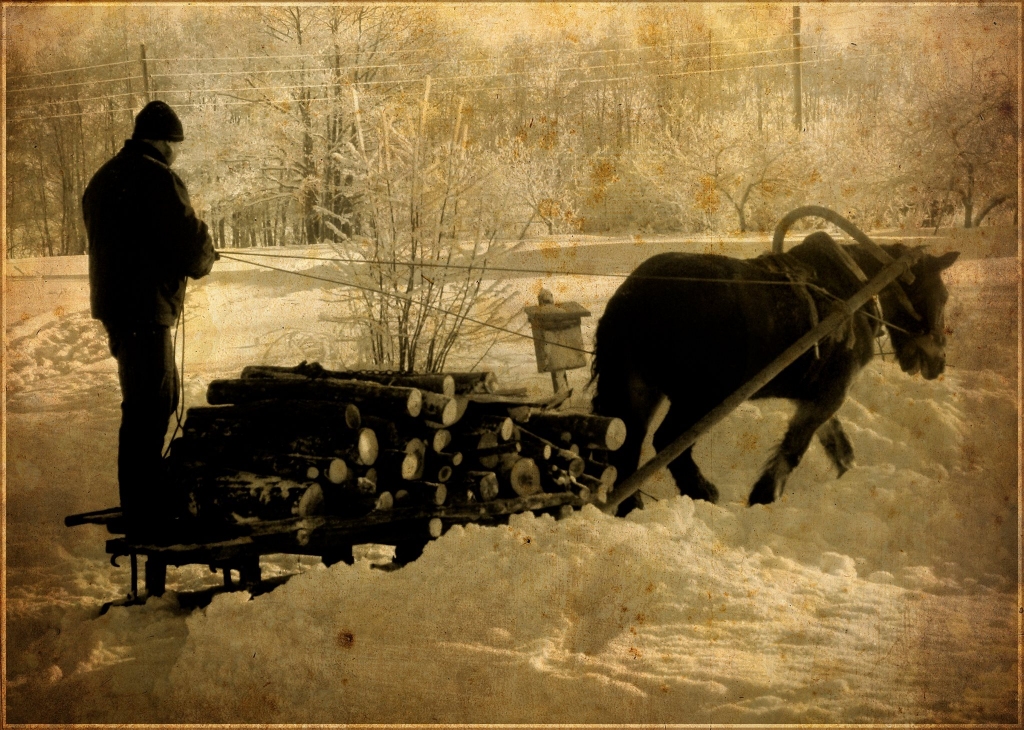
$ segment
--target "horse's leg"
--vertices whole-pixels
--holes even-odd
[[[782,442],[768,463],[762,475],[754,486],[749,496],[749,504],[769,504],[782,495],[788,476],[799,463],[816,431],[827,421],[832,418],[839,404],[827,404],[809,401],[800,401],[796,413],[790,423]]]
[[[837,417],[834,416],[818,429],[817,434],[819,440],[826,452],[837,468],[839,478],[853,466],[854,454],[852,445]]]
[[[719,500],[718,488],[704,476],[694,461],[691,446],[667,466],[672,475],[681,494],[688,496],[695,500],[700,499],[715,503]],[[692,413],[674,404],[670,408],[665,418],[654,435],[653,444],[656,451],[660,452],[685,431],[691,427],[695,420]]]
[[[618,471],[617,481],[621,482],[637,470],[642,447],[651,418],[662,397],[661,391],[649,384],[635,372],[622,377],[613,378],[602,375],[599,379],[594,402],[596,412],[606,416],[613,416],[622,419],[626,426],[626,440],[621,448],[609,454],[609,461]],[[629,511],[635,504],[630,500],[626,500],[620,509],[620,516]]]

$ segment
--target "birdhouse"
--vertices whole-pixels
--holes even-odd
[[[549,372],[554,373],[587,366],[587,362],[581,329],[581,318],[590,316],[590,312],[575,302],[554,303],[552,293],[543,289],[538,297],[539,305],[523,308],[532,327],[537,363],[539,372]]]

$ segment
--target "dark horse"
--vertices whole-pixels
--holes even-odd
[[[611,298],[597,328],[593,375],[597,379],[594,412],[623,419],[627,426],[627,443],[611,456],[621,479],[636,471],[642,443],[653,413],[663,395],[672,405],[652,441],[659,452],[764,367],[862,286],[853,268],[842,262],[835,243],[825,232],[816,232],[786,253],[768,254],[748,261],[704,254],[666,253],[649,258],[632,273]],[[781,443],[750,493],[749,503],[771,503],[781,495],[790,472],[797,466],[815,433],[841,475],[853,464],[853,448],[836,416],[854,376],[871,360],[883,320],[902,370],[933,380],[944,371],[946,334],[943,313],[948,294],[939,274],[957,259],[957,251],[937,257],[924,254],[913,267],[914,283],[895,282],[879,294],[880,312],[873,301],[856,312],[850,321],[784,370],[752,397],[792,399],[798,406]],[[691,446],[668,466],[682,495],[717,502],[718,489],[705,478],[693,460]],[[870,279],[883,267],[862,243],[841,246]],[[898,244],[881,247],[896,259],[910,250]],[[842,228],[853,225],[833,214]]]

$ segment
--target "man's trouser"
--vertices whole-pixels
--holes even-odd
[[[169,328],[155,325],[141,326],[107,326],[111,352],[117,360],[122,399],[122,419],[119,433],[118,480],[122,510],[129,520],[145,520],[166,518],[177,512],[167,478],[162,452],[170,417],[178,406],[178,377],[174,360],[174,349]]]

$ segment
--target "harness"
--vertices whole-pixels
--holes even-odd
[[[816,271],[788,253],[773,253],[758,257],[758,262],[767,273],[783,277],[790,283],[792,291],[806,304],[809,322],[812,329],[820,323],[821,315],[819,305],[810,292],[810,287],[821,288],[816,282]],[[832,245],[821,248],[823,252],[832,260],[837,263],[862,285],[868,281],[868,277],[852,257],[833,240]],[[852,349],[856,342],[856,332],[852,316],[844,327],[837,330],[828,338],[837,343],[844,343],[847,349]],[[905,306],[914,317],[920,320],[899,284],[895,284],[898,291],[897,298],[906,301]],[[875,311],[875,320],[881,316],[881,307],[877,295],[871,299],[871,304]],[[813,349],[815,359],[820,359],[820,346],[816,342]]]

